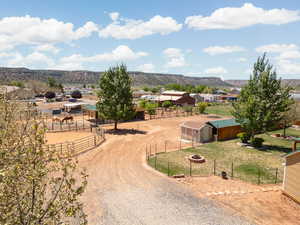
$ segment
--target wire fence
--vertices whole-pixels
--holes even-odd
[[[58,152],[59,152],[62,157],[66,157],[70,155],[75,156],[85,152],[96,147],[100,146],[105,140],[105,131],[101,128],[97,128],[93,135],[88,136],[83,138],[72,141],[63,142],[61,143],[44,145],[43,148],[47,150],[54,150]]]
[[[191,106],[187,106],[185,107],[167,108],[157,108],[154,113],[150,114],[147,111],[145,114],[145,118],[146,120],[159,119],[167,118],[180,117],[184,117],[188,116],[199,115],[199,113],[196,107]]]
[[[167,141],[156,144],[148,144],[145,149],[146,157],[148,164],[155,169],[169,176],[199,176],[206,177],[215,175],[216,176],[223,176],[224,179],[237,179],[248,182],[258,184],[273,184],[282,183],[283,179],[283,168],[268,168],[264,166],[264,162],[257,163],[257,161],[251,161],[251,159],[231,160],[216,159],[211,157],[207,158],[204,163],[198,163],[192,162],[189,158],[192,154],[191,152],[187,151],[189,148],[198,146],[197,144],[180,141],[176,142],[172,141]]]

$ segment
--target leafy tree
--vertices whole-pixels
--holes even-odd
[[[117,125],[120,120],[125,120],[133,118],[135,113],[133,103],[133,99],[131,87],[132,82],[127,70],[126,66],[122,64],[122,65],[114,67],[109,68],[101,77],[99,83],[100,89],[98,93],[99,100],[97,104],[98,111],[103,118],[113,120],[114,122],[114,129],[117,130]]]
[[[156,103],[152,102],[147,102],[145,106],[145,108],[147,112],[150,116],[153,115],[157,114],[156,113],[156,109],[158,106]]]
[[[77,162],[71,156],[71,152],[65,151],[63,156],[57,149],[49,148],[45,148],[44,136],[45,132],[44,125],[38,120],[36,120],[30,115],[31,109],[23,107],[20,103],[9,101],[2,95],[0,98],[0,195],[0,224],[14,225],[37,224],[71,224],[72,221],[76,220],[78,224],[87,224],[86,217],[83,211],[83,204],[78,200],[84,191],[87,184],[87,174],[83,171],[81,172],[77,170]]]
[[[55,92],[49,91],[45,93],[45,97],[48,99],[52,99],[56,97],[56,96]]]
[[[64,93],[64,88],[62,83],[60,83],[59,82],[58,87],[61,93]]]
[[[54,88],[58,86],[57,81],[52,77],[48,77],[47,82],[48,86],[52,88]]]
[[[242,88],[239,101],[233,104],[233,114],[238,122],[239,122],[245,131],[253,138],[255,134],[265,132],[276,128],[282,119],[284,112],[288,111],[292,102],[290,94],[291,88],[289,87],[283,87],[281,84],[281,79],[277,79],[276,71],[266,58],[265,53],[261,58],[260,56],[254,66],[253,73],[250,77],[248,84]]]
[[[300,120],[300,102],[293,102],[295,103],[291,105],[290,110],[287,111],[282,114],[282,118],[280,123],[281,123],[283,130],[283,136],[286,137],[286,129],[291,126],[292,126],[295,121]]]
[[[162,104],[163,109],[164,108],[168,108],[172,106],[174,104],[170,101],[164,101]]]
[[[203,114],[205,111],[208,105],[208,103],[204,102],[198,102],[196,106],[197,110],[200,114]]]
[[[146,86],[145,86],[141,89],[144,90],[146,92],[150,91],[150,88]]]
[[[71,95],[72,98],[78,99],[82,98],[82,95],[80,91],[78,90],[76,90],[72,92]]]
[[[143,99],[144,100],[140,100],[138,104],[139,106],[140,107],[144,109],[145,109],[147,102],[147,101]]]

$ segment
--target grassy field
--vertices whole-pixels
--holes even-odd
[[[275,138],[270,136],[271,133],[282,133],[282,130],[264,134],[259,136],[265,139],[264,145],[264,149],[259,149],[242,147],[237,144],[238,140],[237,139],[228,141],[208,143],[195,148],[190,148],[179,151],[157,154],[157,158],[153,157],[149,159],[149,164],[153,167],[162,172],[169,175],[181,174],[207,176],[221,173],[221,171],[226,171],[229,176],[232,176],[239,179],[254,183],[273,183],[282,181],[283,173],[283,168],[282,164],[285,160],[282,156],[291,151],[292,141]],[[204,164],[191,164],[187,158],[187,157],[193,154],[198,154],[205,157],[206,161]],[[300,137],[300,131],[289,128],[286,134]]]
[[[220,104],[216,105],[208,106],[205,111],[205,113],[212,114],[213,114],[224,116],[231,116],[231,110],[233,109],[231,105],[232,104]]]

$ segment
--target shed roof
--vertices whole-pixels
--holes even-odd
[[[199,130],[201,128],[206,124],[205,122],[195,121],[186,121],[184,122],[179,126],[193,129],[195,129]]]
[[[83,107],[86,109],[92,111],[96,111],[97,109],[96,110],[96,105],[94,105],[88,104]]]
[[[300,153],[300,150],[299,150],[292,152],[285,155],[283,156],[286,158],[294,155]]]
[[[239,123],[238,123],[234,120],[236,119],[227,119],[225,120],[221,120],[209,121],[208,123],[216,128],[221,128],[228,127],[237,126],[241,124]]]

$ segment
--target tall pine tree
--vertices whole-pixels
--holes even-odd
[[[126,65],[122,65],[114,67],[109,68],[101,77],[99,81],[100,90],[98,93],[99,100],[97,104],[97,108],[101,116],[106,119],[113,120],[115,130],[117,130],[117,125],[120,120],[127,120],[132,118],[135,113],[133,103],[133,99],[131,87],[131,79],[127,71]]]
[[[260,56],[254,66],[253,73],[250,77],[248,84],[242,88],[242,89],[239,101],[233,104],[234,109],[233,111],[233,115],[247,133],[252,137],[256,134],[268,131],[277,127],[283,116],[283,113],[289,110],[290,106],[293,102],[290,95],[291,87],[283,87],[281,83],[281,79],[277,79],[277,75],[273,67],[266,58],[266,53],[261,58]]]

